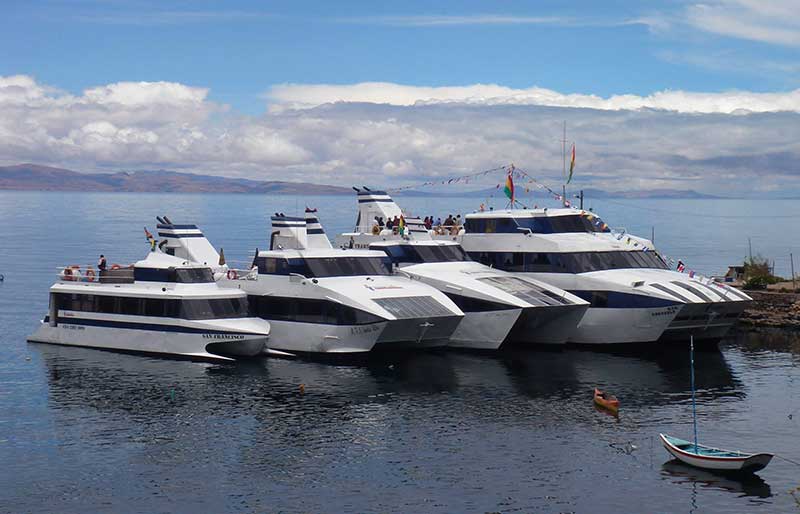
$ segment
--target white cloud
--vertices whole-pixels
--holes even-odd
[[[605,98],[587,94],[565,94],[543,88],[514,89],[494,84],[481,84],[451,87],[426,87],[377,82],[368,82],[349,85],[305,84],[288,84],[273,86],[265,95],[273,112],[287,108],[306,108],[334,102],[365,102],[405,106],[419,104],[458,102],[473,105],[531,105],[561,107],[574,107],[607,110],[660,109],[688,113],[732,113],[738,111],[763,112],[791,111],[800,113],[800,89],[784,93],[758,93],[739,91],[715,93],[703,93],[667,90],[644,96],[625,94]]]
[[[264,180],[292,180],[343,185],[354,184],[397,185],[468,173],[512,162],[555,185],[560,180],[561,160],[559,139],[563,120],[568,121],[569,138],[577,143],[576,187],[596,187],[612,190],[662,187],[732,194],[771,189],[800,192],[800,121],[797,93],[758,95],[751,93],[711,94],[676,92],[664,96],[632,97],[601,98],[590,95],[567,95],[545,90],[516,90],[494,85],[457,88],[359,87],[304,86],[276,88],[283,108],[260,116],[237,115],[208,100],[206,89],[171,83],[122,82],[90,88],[74,95],[43,85],[28,76],[0,77],[0,163],[36,162],[80,170],[168,168]],[[284,107],[293,102],[324,105],[295,110]],[[471,189],[495,185],[489,180],[470,184]],[[324,103],[333,100],[354,100],[372,103]],[[764,112],[730,116],[739,109]],[[637,109],[641,107],[673,107],[669,110]]]
[[[800,3],[796,0],[713,0],[707,3],[690,5],[686,11],[686,21],[695,28],[704,31],[726,36],[785,46],[800,47]]]

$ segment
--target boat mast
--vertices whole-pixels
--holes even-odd
[[[566,136],[566,120],[563,123],[563,136],[561,141],[562,143],[562,173],[564,181],[562,185],[562,203],[565,208],[566,206],[566,182],[567,178],[566,169],[566,145],[567,141]]]
[[[690,337],[690,353],[691,375],[692,409],[693,407],[693,417],[694,439],[695,451],[697,451],[698,444],[697,431],[696,408],[695,391],[694,359],[694,355],[693,334]]]

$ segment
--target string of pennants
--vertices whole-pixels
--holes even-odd
[[[509,164],[473,173],[437,180],[433,180],[420,183],[387,189],[387,192],[397,192],[439,185],[469,184],[471,180],[483,177],[495,172],[503,171],[505,176],[509,176],[518,181],[519,186],[524,188],[525,193],[530,193],[533,187],[546,192],[550,194],[554,200],[558,201],[568,208],[579,209],[572,205],[570,201],[561,194],[542,183],[529,173],[517,167],[513,164]],[[638,248],[645,252],[653,251],[670,267],[681,273],[688,273],[689,278],[695,278],[702,283],[720,285],[711,278],[702,276],[693,270],[688,269],[681,259],[674,259],[665,255],[626,235],[624,231],[620,233],[609,226],[597,216],[589,212],[581,214],[602,230],[608,228],[618,241],[625,239],[625,244]],[[494,188],[499,190],[502,184],[498,183]],[[517,202],[524,206],[521,202]]]
[[[438,185],[449,185],[459,183],[468,184],[472,178],[473,179],[490,174],[490,173],[508,169],[506,165],[473,173],[454,177],[446,179],[429,181],[421,183],[410,185],[387,189],[386,192],[396,192],[423,187],[426,187]]]

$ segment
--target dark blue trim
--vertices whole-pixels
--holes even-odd
[[[308,224],[319,223],[319,220],[315,217],[308,217],[310,218],[305,218],[306,223]]]
[[[393,203],[393,199],[360,199],[359,198],[358,203],[365,203],[378,202]]]
[[[159,229],[175,229],[179,230],[190,229],[198,229],[197,225],[190,224],[183,225],[171,224],[158,224],[156,228]]]
[[[325,233],[323,229],[322,229],[307,229],[307,234],[312,235],[326,234]]]
[[[70,324],[101,327],[126,329],[186,333],[197,333],[243,335],[251,337],[261,337],[257,334],[246,334],[229,331],[222,331],[217,329],[205,328],[185,327],[173,325],[164,325],[142,322],[114,321],[79,318],[67,317],[58,317],[58,324]]]
[[[162,237],[173,238],[201,238],[205,236],[202,233],[190,234],[175,234],[160,232],[158,232],[158,236]]]
[[[591,308],[659,308],[680,305],[684,303],[650,296],[612,291],[593,291],[571,290],[569,292],[591,303]]]
[[[273,216],[270,218],[272,222],[288,221],[290,222],[294,221],[295,222],[305,222],[305,218],[299,217],[280,216],[276,217],[277,216]]]
[[[358,194],[359,196],[366,195],[386,195],[388,194],[384,191],[380,190],[381,191],[359,191]]]

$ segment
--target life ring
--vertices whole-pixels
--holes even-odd
[[[95,272],[93,268],[89,268],[86,272],[86,278],[88,282],[92,282],[94,281],[96,276]]]
[[[372,235],[379,235],[381,231],[380,227],[377,225],[373,225],[372,230]]]
[[[229,280],[236,280],[238,277],[236,270],[230,269],[229,268],[226,275]]]
[[[65,267],[63,271],[63,276],[64,280],[68,281],[72,281],[73,279],[73,271],[71,267]]]
[[[111,270],[116,270],[121,269],[121,266],[118,264],[114,264],[111,266]]]

